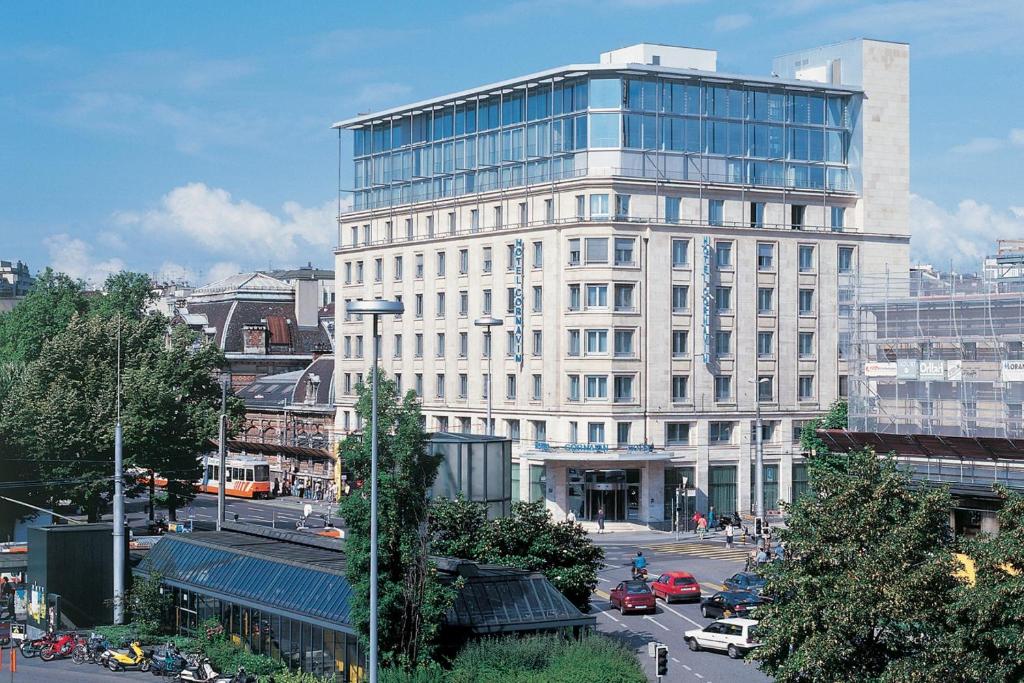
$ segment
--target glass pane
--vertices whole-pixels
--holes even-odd
[[[594,78],[590,80],[590,108],[620,108],[622,104],[622,89],[620,79],[616,78]]]

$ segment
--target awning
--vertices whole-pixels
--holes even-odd
[[[264,454],[269,455],[286,455],[335,459],[329,450],[297,446],[293,446],[229,439],[226,443],[229,451]],[[216,450],[218,443],[211,439],[208,443]]]

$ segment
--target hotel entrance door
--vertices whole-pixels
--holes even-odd
[[[640,469],[618,470],[570,470],[568,479],[568,499],[570,507],[579,513],[581,519],[596,520],[598,511],[603,508],[606,521],[639,520],[640,484]]]

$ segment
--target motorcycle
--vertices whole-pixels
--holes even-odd
[[[101,655],[100,664],[105,666],[113,672],[131,669],[136,669],[143,672],[149,671],[151,663],[146,654],[142,649],[139,642],[136,640],[131,642],[127,651],[108,649]]]
[[[638,569],[634,566],[632,570],[632,576],[634,580],[647,581],[648,577],[648,571],[646,567],[640,568]]]
[[[235,676],[219,674],[212,666],[208,658],[202,657],[194,667],[188,667],[184,669],[178,674],[177,681],[188,683],[233,683]]]
[[[75,648],[81,641],[77,633],[73,632],[69,632],[61,635],[51,644],[44,646],[40,652],[40,658],[44,661],[51,661],[58,657],[64,658],[70,656]]]
[[[99,661],[100,657],[104,652],[113,647],[106,637],[92,632],[87,640],[78,643],[72,651],[71,658],[74,663],[79,665],[87,662],[94,663]]]
[[[154,676],[175,677],[189,668],[196,668],[199,662],[198,655],[183,655],[173,643],[169,643],[160,650],[148,652],[151,663],[150,671]]]
[[[56,638],[55,634],[51,632],[47,632],[42,638],[33,640],[26,639],[21,641],[19,648],[22,656],[26,658],[32,658],[40,655],[44,647],[51,645],[55,642]]]

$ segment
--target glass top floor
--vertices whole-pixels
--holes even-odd
[[[591,169],[625,176],[846,192],[856,191],[857,169],[851,166],[851,134],[860,112],[860,92],[830,86],[769,81],[728,81],[710,73],[689,76],[603,71],[488,90],[423,107],[360,119],[343,126],[353,131],[355,211],[568,179],[588,174]]]

